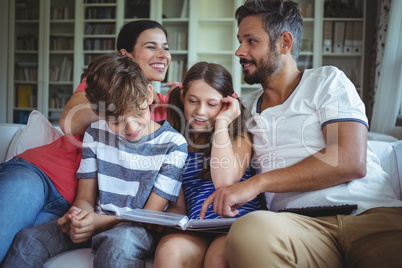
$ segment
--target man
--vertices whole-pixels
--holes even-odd
[[[328,66],[301,72],[297,69],[296,61],[299,54],[302,35],[302,18],[299,7],[295,2],[249,0],[235,12],[239,27],[238,38],[240,45],[235,54],[240,58],[246,83],[261,83],[262,89],[244,98],[248,128],[253,137],[254,156],[252,162],[257,174],[249,180],[219,189],[205,201],[201,214],[213,203],[214,212],[229,217],[237,214],[237,208],[259,194],[264,193],[269,211],[259,211],[243,216],[232,227],[227,238],[227,256],[231,267],[402,267],[402,201],[397,199],[389,182],[389,177],[374,160],[375,156],[366,149],[368,125],[364,107],[353,85],[341,71],[334,67]],[[349,215],[336,215],[321,217],[307,217],[292,213],[275,213],[286,208],[336,205],[356,204],[358,208]]]

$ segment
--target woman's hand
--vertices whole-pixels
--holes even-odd
[[[170,87],[166,94],[168,97],[170,93],[173,89],[174,89],[179,86],[180,82],[172,81],[168,82],[167,82],[162,85],[165,87]]]

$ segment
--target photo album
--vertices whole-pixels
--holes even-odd
[[[169,227],[177,228],[182,230],[199,231],[222,232],[227,232],[232,224],[237,218],[204,219],[200,220],[190,219],[185,215],[142,209],[134,209],[122,214],[117,217],[119,219],[143,223],[162,225]]]

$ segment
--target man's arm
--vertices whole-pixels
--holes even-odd
[[[326,125],[323,129],[323,133],[327,147],[318,152],[295,164],[286,168],[280,169],[265,173],[256,175],[245,181],[226,187],[219,189],[209,197],[205,201],[201,210],[201,215],[204,215],[209,205],[213,203],[214,207],[214,212],[223,216],[232,217],[238,214],[237,208],[256,197],[259,194],[263,192],[273,192],[277,193],[303,191],[310,191],[322,189],[348,182],[355,179],[363,178],[366,174],[367,127],[361,123],[355,122],[339,122]]]
[[[93,111],[90,107],[90,104],[86,97],[85,92],[77,92],[72,95],[70,99],[64,108],[59,121],[60,126],[62,130],[65,134],[72,135],[78,135],[83,134],[89,125],[94,122],[100,119]]]

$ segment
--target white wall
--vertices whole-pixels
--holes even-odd
[[[8,11],[8,1],[1,0],[0,3],[0,62],[0,123],[6,123],[7,113],[7,81],[8,71],[7,67],[8,63]]]

